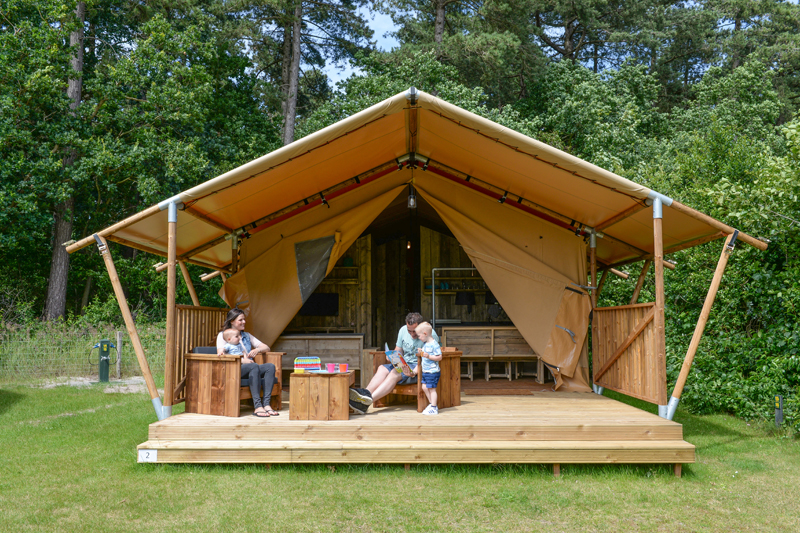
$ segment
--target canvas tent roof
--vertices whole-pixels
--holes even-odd
[[[381,213],[413,184],[424,201],[450,229],[529,345],[543,357],[560,386],[573,390],[587,390],[589,383],[586,340],[591,303],[585,290],[587,247],[582,235],[594,230],[603,233],[597,241],[597,258],[601,265],[612,266],[641,259],[653,253],[653,211],[647,208],[649,198],[663,202],[663,247],[667,253],[732,233],[734,229],[633,182],[424,93],[410,90],[171,198],[100,232],[107,239],[166,256],[168,247],[167,206],[182,203],[184,208],[177,212],[176,257],[215,269],[229,269],[232,259],[230,234],[248,232],[238,253],[238,271],[224,283],[223,296],[227,304],[249,307],[251,332],[271,345],[339,258]],[[741,233],[739,238],[763,249],[766,244]],[[89,238],[67,247],[71,252],[92,242]]]
[[[224,268],[231,263],[231,248],[224,236],[238,229],[252,229],[276,214],[308,201],[319,203],[319,193],[326,194],[356,177],[372,175],[410,153],[431,161],[431,168],[448,169],[454,174],[473,179],[472,183],[483,183],[498,196],[507,191],[512,202],[518,200],[545,214],[555,214],[577,226],[600,227],[607,238],[598,239],[597,257],[602,264],[611,265],[636,259],[652,251],[652,216],[645,202],[658,194],[645,187],[429,95],[418,90],[414,106],[403,92],[337,123],[177,195],[186,208],[178,213],[177,256],[213,268]],[[154,206],[101,232],[107,239],[166,256],[167,244],[166,201],[159,208]],[[664,209],[664,248],[667,252],[687,243],[722,237],[720,223],[709,218],[686,213],[684,209]],[[86,239],[66,248],[71,252],[92,242]],[[609,227],[604,224],[634,212]]]

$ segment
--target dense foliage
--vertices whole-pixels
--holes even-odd
[[[798,253],[800,158],[800,6],[779,0],[703,0],[696,2],[657,0],[571,2],[530,0],[410,0],[305,2],[189,0],[181,3],[92,0],[85,5],[81,103],[73,112],[66,90],[77,46],[70,46],[70,36],[81,26],[74,3],[49,0],[4,0],[0,6],[0,257],[6,273],[0,280],[0,321],[27,324],[42,316],[53,245],[53,213],[66,199],[74,199],[73,235],[75,239],[280,146],[291,61],[292,28],[299,13],[301,67],[299,72],[295,137],[307,135],[412,85],[673,197],[772,243],[765,254],[741,244],[733,254],[681,404],[697,412],[726,411],[749,417],[770,417],[773,394],[784,394],[791,423],[800,428],[800,326],[800,259]],[[719,242],[675,254],[679,268],[666,274],[669,382],[676,378],[720,251]],[[65,320],[90,323],[120,321],[98,254],[87,249],[70,258]],[[138,320],[161,321],[164,315],[164,278],[150,268],[155,258],[115,245],[112,250]],[[375,50],[366,20],[369,9],[391,15],[400,46],[389,52]],[[634,284],[613,278],[606,286],[601,303],[627,303]],[[331,62],[350,63],[357,72],[334,87],[321,69]],[[204,304],[217,305],[218,281],[197,284]],[[73,164],[63,164],[68,152],[75,156]],[[179,301],[189,301],[181,283]]]

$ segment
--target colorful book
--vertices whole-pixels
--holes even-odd
[[[405,375],[406,376],[412,376],[414,375],[413,371],[403,357],[402,352],[393,350],[389,350],[387,342],[385,345],[385,352],[387,359],[394,367],[397,372]]]

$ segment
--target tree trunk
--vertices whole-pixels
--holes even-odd
[[[446,0],[435,0],[435,14],[434,37],[434,42],[435,42],[437,58],[440,58],[442,54],[442,46],[445,21],[445,14]]]
[[[285,117],[289,91],[289,83],[290,69],[292,54],[292,25],[288,19],[289,13],[286,13],[287,18],[284,24],[284,29],[282,53],[281,84],[280,88],[282,95],[281,108],[282,116]]]
[[[289,79],[284,118],[284,134],[283,141],[284,145],[290,144],[294,139],[298,91],[299,85],[299,68],[300,64],[302,9],[302,0],[297,0],[292,27],[292,52],[291,61],[289,69]]]
[[[80,305],[80,314],[82,315],[85,313],[85,309],[88,305],[90,296],[91,294],[91,290],[93,282],[93,279],[90,275],[86,280],[84,289]]]
[[[47,294],[44,312],[45,320],[55,320],[64,316],[66,306],[67,278],[69,267],[69,256],[62,244],[71,239],[72,229],[72,213],[74,201],[71,197],[64,202],[58,205],[56,209],[53,236],[53,248]]]
[[[61,244],[71,239],[73,220],[74,200],[71,196],[56,207],[54,215],[53,248],[47,294],[44,311],[45,320],[54,320],[64,316],[66,307],[67,282],[69,267],[69,256]],[[83,29],[86,11],[86,2],[78,2],[75,12],[79,25],[70,35],[70,45],[76,49],[71,64],[76,76],[68,80],[67,96],[72,100],[70,105],[73,115],[80,103],[82,92],[82,78],[84,46],[84,33]],[[71,150],[63,161],[63,167],[69,167],[74,163],[76,156],[75,151]]]
[[[734,47],[737,45],[736,40],[741,31],[742,24],[742,20],[737,12],[737,16],[735,20],[734,32],[734,36],[733,41]],[[733,56],[732,69],[737,69],[740,65],[740,54],[738,49],[734,49]]]

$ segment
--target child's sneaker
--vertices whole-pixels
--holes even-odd
[[[437,415],[438,413],[438,407],[433,405],[428,405],[428,406],[422,413],[422,414],[427,415]]]

